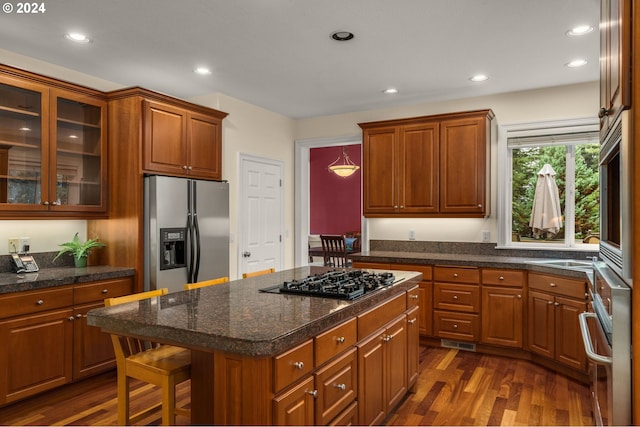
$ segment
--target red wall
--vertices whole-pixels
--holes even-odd
[[[343,146],[335,147],[310,148],[310,234],[341,234],[352,231],[360,231],[361,225],[361,168],[352,175],[343,179],[326,168],[342,153]],[[361,166],[361,148],[359,144],[345,146],[348,156],[356,165]]]

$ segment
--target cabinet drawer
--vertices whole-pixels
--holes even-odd
[[[488,285],[518,287],[522,287],[524,283],[524,272],[517,270],[505,270],[483,269],[482,272],[482,283]]]
[[[84,285],[74,286],[73,296],[75,304],[82,304],[104,300],[105,298],[116,297],[130,294],[132,291],[132,278],[121,278],[119,279],[107,280]]]
[[[274,358],[275,391],[276,393],[297,380],[301,378],[313,370],[313,340],[308,340],[302,344],[286,352],[279,355]]]
[[[404,292],[384,303],[373,308],[357,317],[358,341],[363,339],[395,318],[406,310],[406,293]]]
[[[315,362],[318,367],[338,354],[352,346],[357,342],[357,322],[355,317],[338,326],[318,335],[315,339]]]
[[[472,285],[453,284],[447,283],[436,283],[434,285],[434,308],[467,312],[479,312],[480,308],[480,287]]]
[[[434,272],[434,280],[439,281],[443,281],[455,283],[465,283],[478,284],[480,276],[477,268],[473,267],[469,268],[457,267],[435,267]]]
[[[332,426],[353,426],[358,425],[358,421],[357,417],[358,413],[357,401],[354,402],[346,409],[327,425]]]
[[[550,275],[534,273],[530,273],[528,281],[530,289],[543,291],[584,300],[586,291],[586,283],[585,281]]]
[[[413,308],[419,304],[419,299],[420,289],[417,285],[415,287],[407,291],[407,304],[406,302],[407,309]]]
[[[479,341],[480,335],[480,320],[479,315],[453,312],[449,312],[434,310],[434,332],[436,336],[443,338],[448,338],[456,340]]]
[[[73,305],[73,291],[71,287],[65,287],[48,290],[44,290],[20,292],[0,297],[0,317],[9,317],[26,314],[37,313],[48,310],[58,308],[67,307]]]
[[[326,367],[318,371],[315,377],[315,385],[318,392],[317,398],[315,402],[316,407],[316,425],[325,425],[334,418],[344,409],[348,407],[357,397],[357,366],[356,349],[352,348],[348,353],[327,365]]]
[[[423,276],[422,281],[431,281],[433,277],[433,270],[432,266],[419,265],[409,264],[391,264],[389,269],[393,270],[414,271],[422,273]]]

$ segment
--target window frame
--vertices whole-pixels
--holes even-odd
[[[497,225],[498,237],[497,248],[529,250],[571,250],[598,251],[599,244],[576,243],[574,239],[565,237],[565,243],[540,243],[512,242],[512,152],[508,145],[508,139],[517,134],[525,134],[530,136],[539,135],[539,136],[580,132],[599,132],[599,120],[595,117],[583,118],[549,121],[518,123],[502,125],[498,125],[498,152],[497,213]],[[565,199],[565,230],[575,230],[575,173],[573,173],[574,179],[567,191],[573,196]],[[567,174],[571,171],[575,172],[575,144],[568,151],[567,156],[572,156],[573,160],[567,164]],[[569,219],[566,212],[570,208],[573,213]]]

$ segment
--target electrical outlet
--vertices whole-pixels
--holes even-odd
[[[486,230],[482,230],[482,242],[489,242],[490,240],[490,231]]]
[[[19,252],[19,239],[17,238],[9,238],[8,241],[8,252],[11,253],[15,253]]]
[[[415,240],[415,230],[409,230],[409,240]]]
[[[22,253],[26,253],[29,252],[30,248],[30,238],[28,237],[20,237],[18,243],[18,252]]]

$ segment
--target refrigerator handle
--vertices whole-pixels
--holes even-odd
[[[194,223],[192,209],[192,188],[193,184],[191,180],[187,180],[187,236],[189,248],[189,253],[187,265],[187,283],[195,283],[194,277],[195,247]]]
[[[199,225],[197,215],[197,181],[191,181],[192,190],[191,195],[192,199],[191,204],[193,220],[193,233],[194,237],[195,257],[194,268],[192,271],[193,283],[196,283],[198,280],[200,261],[201,246]]]

